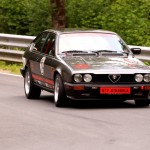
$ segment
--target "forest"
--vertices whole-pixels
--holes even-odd
[[[150,46],[150,0],[64,0],[65,6],[66,28],[84,28],[99,29],[108,30],[116,32],[130,45]],[[1,0],[0,7],[0,33],[14,34],[25,35],[32,35],[36,36],[39,33],[44,30],[53,28],[52,22],[52,18],[51,1],[49,0]],[[57,6],[55,9],[57,10]]]

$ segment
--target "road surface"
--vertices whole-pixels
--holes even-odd
[[[23,89],[23,78],[15,76],[0,74],[0,150],[146,150],[150,149],[150,108],[137,108],[132,101],[128,101],[123,103],[117,103],[109,102],[111,103],[95,102],[83,102],[73,103],[67,108],[56,108],[53,101],[53,95],[46,92],[42,92],[42,97],[38,100],[26,100]]]

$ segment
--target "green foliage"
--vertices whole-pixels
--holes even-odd
[[[149,45],[150,47],[150,23],[149,16],[150,12],[149,8],[150,4],[150,1],[144,0],[138,0],[134,1],[128,0],[120,1],[122,0],[118,0],[115,2],[111,4],[108,12],[106,18],[109,18],[109,20],[104,19],[103,22],[103,27],[104,25],[106,29],[112,30],[120,34],[125,40],[128,44],[139,45]],[[111,22],[111,24],[107,23],[110,22]]]
[[[150,66],[150,62],[143,62],[147,65]]]
[[[51,22],[50,7],[49,0],[30,0],[30,2],[28,8],[28,12],[29,26],[28,24],[29,32],[26,34],[31,35],[36,35],[43,31],[44,30],[49,29],[47,28],[51,28]]]
[[[9,72],[16,74],[20,74],[20,69],[22,66],[21,62],[20,64],[16,63],[12,63],[1,61],[0,62],[0,70],[6,71]]]
[[[40,32],[50,27],[51,21],[50,17],[49,2],[48,0],[36,1],[38,0],[1,0],[0,7],[0,32],[5,33],[15,34],[28,35],[36,35]]]
[[[91,28],[109,30],[116,32],[127,42],[127,44],[133,45],[137,45],[150,46],[150,0],[65,0],[66,4],[66,13],[68,24],[67,23],[68,28]],[[28,35],[36,35],[47,28],[51,28],[51,20],[50,0],[1,0],[0,7],[0,32],[6,33]]]
[[[67,13],[69,25],[69,27],[86,27],[93,28],[110,30],[116,32],[122,36],[125,41],[129,44],[136,45],[145,45],[150,46],[150,1],[148,0],[116,0],[88,0],[90,1],[84,0],[73,0],[67,2]]]
[[[28,2],[28,0],[22,0],[24,1],[16,0],[1,0],[0,7],[0,32],[8,33],[19,34],[23,34],[27,32],[28,32],[28,26],[27,11],[26,6]]]
[[[67,9],[68,23],[69,27],[82,28],[102,28],[101,21],[101,16],[99,19],[99,17],[102,13],[102,8],[103,3],[102,0],[88,0],[90,1],[85,0],[81,0],[77,1],[78,0],[71,0],[73,1],[68,1],[67,6],[66,5]]]

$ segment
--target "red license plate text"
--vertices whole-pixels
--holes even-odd
[[[130,88],[128,87],[101,87],[100,90],[100,94],[130,94],[131,92]]]

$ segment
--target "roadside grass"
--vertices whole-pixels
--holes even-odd
[[[11,46],[11,50],[21,51],[25,51],[25,48],[22,48],[12,47]],[[1,50],[2,49],[6,49],[9,50],[10,48],[9,46],[2,46],[0,45]]]
[[[150,66],[150,62],[143,62],[147,65]]]
[[[13,63],[2,61],[0,61],[0,71],[5,72],[16,74],[20,74],[20,68],[22,68],[22,64],[20,63]]]

